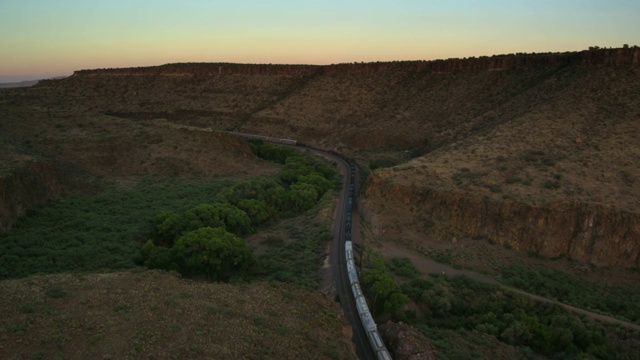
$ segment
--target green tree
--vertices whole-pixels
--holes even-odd
[[[448,285],[444,280],[433,287],[433,288],[425,291],[422,295],[422,301],[428,305],[431,312],[435,315],[441,317],[447,316],[452,309],[455,297]]]
[[[300,184],[296,183],[297,184],[292,184],[288,193],[288,198],[289,210],[296,211],[302,211],[311,208],[315,204],[319,197],[319,195],[314,186],[308,183],[304,183]]]
[[[149,240],[145,244],[141,250],[142,257],[144,262],[144,266],[151,269],[173,270],[177,270],[177,268],[174,255],[171,249],[163,246],[155,246],[151,240]]]
[[[201,204],[187,211],[183,216],[183,221],[185,225],[185,230],[190,231],[205,227],[222,227],[231,232],[238,234],[244,234],[253,232],[251,221],[246,212],[232,205],[225,203],[216,203],[212,204]]]
[[[372,307],[376,314],[387,312],[393,314],[402,308],[405,304],[409,302],[409,298],[403,294],[400,286],[396,283],[392,274],[383,267],[368,269],[362,272],[362,283],[369,294],[373,297],[372,302]]]
[[[200,204],[186,211],[183,216],[183,223],[184,221],[186,231],[191,231],[206,227],[226,227],[224,222],[220,215],[220,209],[213,204]]]
[[[265,144],[263,140],[251,140],[251,144],[252,152],[258,156],[264,159],[274,161],[279,163],[284,164],[287,158],[295,154],[296,150],[287,147],[269,144]]]
[[[531,340],[532,336],[527,326],[523,323],[519,321],[515,321],[501,333],[500,338],[506,342],[513,345],[525,345]]]
[[[168,247],[172,246],[175,240],[184,230],[185,225],[181,216],[171,211],[164,211],[155,216],[154,220],[155,228],[155,234],[152,235],[158,245],[164,245]]]
[[[282,181],[286,184],[290,184],[296,182],[299,176],[310,174],[314,172],[314,167],[309,165],[309,164],[304,157],[298,155],[288,157],[280,173],[280,177]]]
[[[395,314],[405,305],[410,301],[409,297],[396,289],[385,299],[383,305],[383,309],[386,313]]]
[[[288,203],[287,198],[287,193],[286,189],[282,186],[278,186],[267,189],[266,194],[266,203],[270,210],[273,209],[279,212],[287,210]]]
[[[173,250],[181,272],[188,274],[206,274],[209,280],[228,280],[231,276],[245,274],[254,263],[254,257],[252,251],[242,239],[222,228],[205,227],[185,233],[177,240]]]
[[[298,177],[297,184],[309,184],[313,186],[318,194],[323,194],[331,188],[332,182],[324,177],[318,173],[314,173],[306,175],[302,175]]]
[[[247,214],[254,225],[260,224],[266,222],[270,217],[267,205],[263,200],[251,199],[244,199],[239,202],[237,206]]]

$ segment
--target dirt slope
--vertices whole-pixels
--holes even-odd
[[[18,217],[24,215],[28,209],[40,206],[52,200],[78,193],[95,192],[110,186],[128,186],[149,175],[197,177],[237,177],[273,171],[253,156],[247,143],[241,139],[207,129],[176,124],[160,119],[134,121],[106,115],[94,108],[100,105],[98,100],[78,95],[85,90],[79,87],[62,88],[54,81],[36,88],[1,91],[0,99],[0,232],[10,229]]]
[[[339,305],[318,292],[305,291],[292,287],[263,284],[243,285],[214,284],[181,279],[166,273],[150,271],[135,271],[115,274],[59,275],[37,276],[19,280],[4,280],[0,282],[0,303],[4,313],[0,321],[0,357],[4,359],[19,358],[111,359],[174,358],[209,359],[214,358],[237,359],[241,358],[260,359],[355,359],[355,354],[347,336],[348,326],[345,320],[337,316],[340,312]]]
[[[602,266],[638,267],[640,259],[640,195],[640,144],[637,140],[640,133],[640,73],[637,68],[614,68],[607,67],[565,71],[543,82],[535,92],[546,99],[543,103],[532,94],[531,108],[518,114],[506,115],[513,111],[510,107],[499,117],[501,124],[476,131],[420,157],[390,169],[379,170],[370,177],[366,193],[374,212],[381,214],[382,228],[404,228],[408,223],[413,231],[439,234],[447,237],[465,235],[486,237],[520,250],[532,252],[551,257],[566,255],[577,261]],[[571,81],[560,87],[558,83],[567,71],[572,71]]]

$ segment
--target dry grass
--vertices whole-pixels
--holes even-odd
[[[248,285],[215,284],[182,279],[167,273],[151,271],[131,271],[123,273],[101,274],[36,276],[19,280],[5,280],[0,283],[0,307],[4,310],[0,323],[0,359],[39,358],[91,359],[186,358],[262,359],[267,358],[292,359],[308,358],[323,359],[340,359],[355,358],[340,306],[320,293],[283,285],[274,286],[263,283]]]

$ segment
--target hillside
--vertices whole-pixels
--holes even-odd
[[[271,172],[271,168],[253,157],[246,142],[235,137],[160,120],[132,121],[104,115],[98,100],[82,96],[84,89],[80,87],[62,87],[60,83],[67,80],[48,81],[55,85],[23,89],[8,89],[0,92],[0,197],[0,232],[10,229],[18,217],[24,215],[28,210],[65,196],[84,193],[94,193],[108,188],[129,187],[148,175],[199,177],[207,178],[236,177]]]
[[[29,81],[12,82],[4,83],[0,83],[0,89],[7,88],[24,87],[28,87],[34,85],[39,81],[37,80],[27,80]]]
[[[640,201],[638,125],[640,114],[640,47],[630,47],[555,54],[520,54],[452,60],[328,65],[173,64],[146,68],[83,70],[63,80],[43,81],[34,88],[2,91],[0,98],[3,114],[5,159],[24,162],[32,158],[61,161],[66,165],[104,179],[142,173],[170,173],[233,174],[252,167],[250,158],[239,156],[241,145],[211,133],[172,130],[178,124],[220,130],[234,130],[293,138],[325,148],[335,148],[361,159],[364,166],[380,158],[404,165],[372,173],[366,200],[383,228],[398,228],[419,233],[434,225],[442,236],[470,235],[490,238],[518,249],[553,257],[564,255],[579,261],[600,266],[638,267],[640,248],[640,231],[637,227]],[[48,185],[53,198],[65,188]],[[451,197],[460,198],[458,210],[452,211]],[[414,213],[404,212],[410,202]],[[83,180],[76,187],[87,186]]]
[[[336,317],[340,310],[339,305],[318,292],[303,291],[295,287],[283,285],[276,287],[265,284],[243,285],[214,284],[185,280],[163,272],[145,271],[131,271],[120,273],[35,276],[27,279],[0,281],[0,302],[4,313],[0,321],[0,355],[3,359],[16,358],[54,358],[77,359],[103,358],[124,359],[149,358],[210,358],[297,359],[301,358],[326,359],[352,359],[354,351],[345,333],[350,331],[342,318]]]

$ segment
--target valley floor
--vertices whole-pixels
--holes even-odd
[[[619,325],[631,329],[640,330],[640,325],[625,321],[612,317],[582,309],[550,299],[523,291],[519,289],[501,284],[500,282],[489,276],[473,271],[456,268],[452,266],[435,261],[424,256],[415,251],[396,243],[390,242],[383,242],[374,248],[375,251],[383,255],[386,260],[394,258],[408,258],[420,272],[422,276],[426,276],[432,273],[439,273],[450,276],[466,276],[480,282],[495,285],[499,285],[509,290],[529,297],[537,301],[547,302],[559,305],[571,312],[586,315],[594,320]]]

